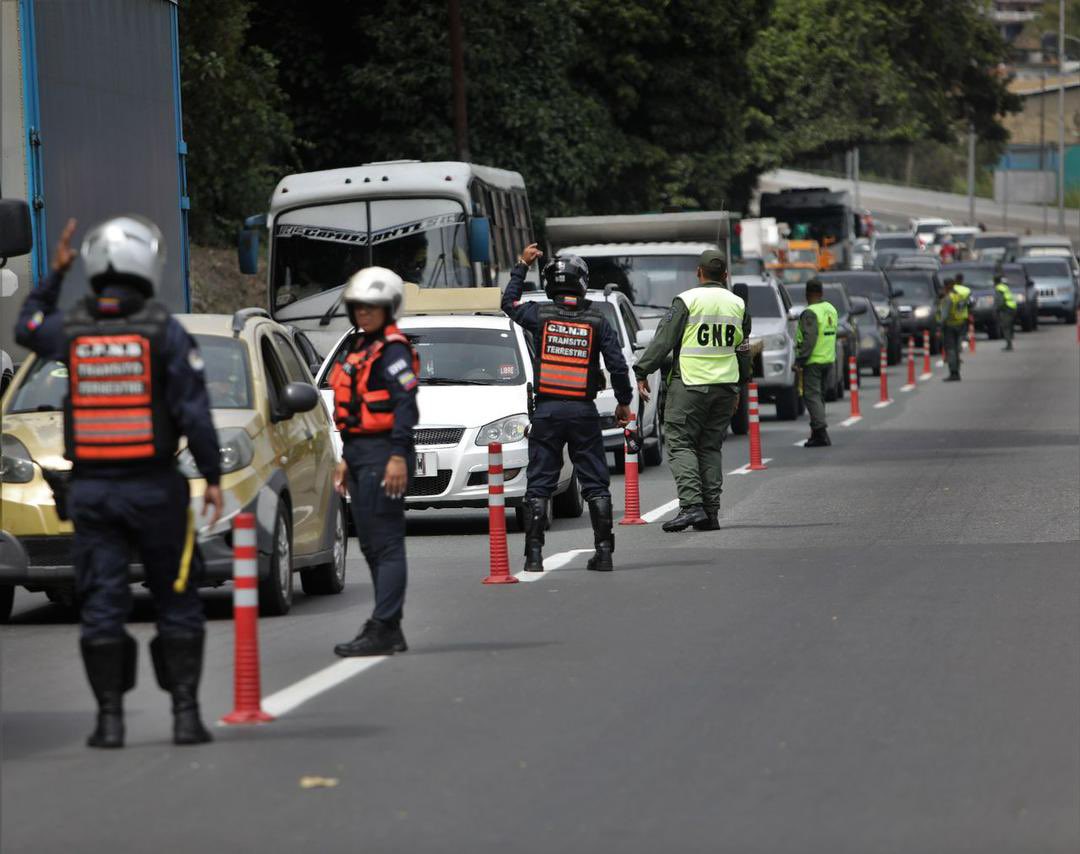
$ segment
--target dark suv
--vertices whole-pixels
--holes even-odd
[[[829,271],[819,276],[824,284],[835,282],[844,284],[851,296],[865,296],[870,298],[885,330],[887,335],[888,364],[893,365],[900,362],[902,355],[902,333],[900,312],[895,298],[902,295],[893,290],[885,273],[879,270],[865,271]]]
[[[932,351],[937,352],[937,305],[942,286],[939,274],[928,270],[900,269],[890,269],[886,273],[894,293],[903,294],[896,299],[901,321],[901,330],[905,339],[910,336],[914,336],[917,345],[921,345],[924,330],[929,331]]]
[[[986,331],[991,340],[1001,336],[994,299],[994,282],[996,274],[1004,275],[1018,303],[1017,320],[1023,329],[1033,328],[1035,322],[1029,318],[1037,318],[1038,306],[1037,289],[1022,265],[1017,263],[967,262],[947,265],[943,274],[947,278],[953,278],[957,272],[964,275],[964,284],[972,290],[971,298],[974,305],[973,312],[976,328]]]

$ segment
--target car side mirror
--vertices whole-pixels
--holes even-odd
[[[281,402],[286,418],[302,413],[310,411],[318,405],[319,399],[319,393],[312,384],[301,382],[291,382],[284,388]]]
[[[22,256],[30,253],[33,247],[33,237],[29,205],[25,201],[16,199],[0,199],[0,267],[8,258]]]
[[[898,298],[903,297],[905,293],[903,289],[894,289],[892,292],[892,298]]]
[[[655,337],[656,329],[640,329],[636,334],[633,349],[637,351],[646,349]]]
[[[862,315],[867,313],[867,308],[865,304],[853,304],[848,314],[855,316]]]
[[[474,263],[486,264],[490,262],[490,229],[488,217],[476,216],[471,219],[468,224],[468,239],[470,260]]]
[[[258,214],[245,219],[243,227],[238,233],[237,243],[238,265],[241,273],[248,275],[255,275],[258,270],[258,258],[260,238],[259,229],[266,226],[267,218],[265,214]]]
[[[801,316],[801,312],[795,307],[788,308],[787,315],[788,319],[794,321],[798,321]]]

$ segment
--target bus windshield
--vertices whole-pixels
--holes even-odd
[[[353,273],[366,266],[383,266],[395,271],[405,280],[426,288],[471,286],[476,284],[469,261],[464,208],[458,201],[435,198],[398,198],[328,204],[286,211],[276,218],[270,287],[275,319],[290,320],[322,316],[337,299],[338,290]]]

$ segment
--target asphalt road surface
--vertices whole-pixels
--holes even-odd
[[[584,554],[562,554],[590,544],[586,519],[559,522],[549,537],[549,563],[566,563],[533,583],[486,588],[485,513],[421,513],[410,522],[411,583],[405,625],[412,651],[374,663],[335,665],[332,643],[352,636],[371,604],[366,571],[355,548],[344,595],[298,600],[288,617],[262,621],[263,687],[278,709],[305,700],[265,727],[215,729],[216,743],[191,749],[171,746],[167,698],[155,687],[144,646],[138,688],[128,696],[128,748],[95,752],[83,746],[94,708],[77,655],[77,626],[40,595],[20,595],[13,624],[2,628],[2,851],[15,852],[563,852],[1076,852],[1080,847],[1080,353],[1073,326],[1048,325],[1019,337],[1013,354],[981,338],[959,384],[942,384],[943,371],[904,394],[902,366],[890,369],[894,405],[877,410],[878,381],[863,377],[863,420],[846,428],[848,401],[830,405],[832,449],[796,448],[808,425],[776,422],[766,404],[762,438],[769,471],[729,477],[720,532],[665,535],[658,525],[618,529],[615,574],[586,573]],[[203,701],[208,720],[231,709],[231,635],[229,593],[209,594],[211,621]],[[665,466],[643,475],[643,509],[661,508],[675,495]],[[729,472],[747,462],[747,441],[733,437],[726,448]],[[153,633],[145,598],[131,628],[143,642]],[[319,687],[279,693],[326,667]],[[301,788],[304,775],[337,780],[333,787]],[[522,536],[511,533],[511,561],[519,568]]]

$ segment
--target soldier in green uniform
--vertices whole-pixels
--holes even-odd
[[[796,337],[797,346],[796,363],[803,374],[803,397],[810,416],[811,435],[803,447],[824,447],[832,444],[827,431],[824,394],[829,375],[835,363],[838,314],[834,306],[824,300],[822,283],[816,278],[808,281],[805,288],[807,307],[801,314]]]
[[[969,323],[970,289],[962,284],[962,275],[958,275],[955,280],[947,278],[944,283],[944,290],[939,301],[938,312],[939,325],[943,326],[944,344],[949,371],[945,381],[960,381],[960,346]]]
[[[723,479],[722,444],[739,400],[739,384],[750,380],[752,368],[749,344],[751,317],[745,302],[726,287],[727,265],[723,253],[708,249],[699,257],[698,285],[678,295],[657,330],[654,338],[634,367],[640,396],[648,401],[651,391],[647,377],[664,363],[669,353],[674,353],[673,365],[666,379],[665,430],[670,463],[680,501],[680,512],[662,526],[666,532],[683,531],[692,526],[698,530],[719,530],[718,518]]]
[[[995,306],[997,313],[999,327],[1006,342],[1004,350],[1009,351],[1013,350],[1014,325],[1017,308],[1017,303],[1015,297],[1004,276],[999,274],[996,278],[995,287]]]

